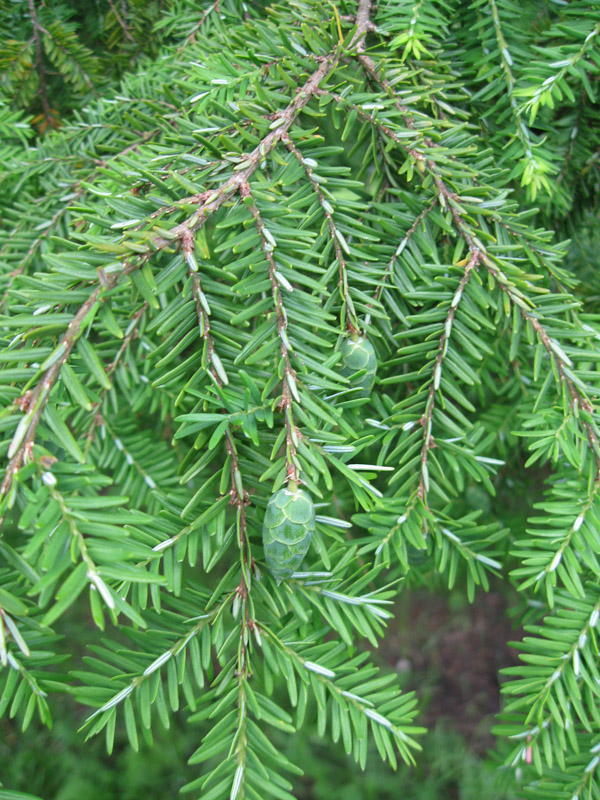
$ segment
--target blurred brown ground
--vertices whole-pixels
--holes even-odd
[[[495,741],[489,731],[500,705],[500,686],[498,672],[501,668],[518,664],[517,650],[508,646],[508,641],[521,638],[521,632],[514,629],[506,612],[506,598],[498,592],[478,593],[473,604],[461,603],[457,606],[454,599],[421,591],[404,592],[397,604],[395,624],[389,627],[380,647],[379,656],[388,664],[406,676],[405,688],[416,690],[423,704],[419,722],[431,729],[438,720],[445,719],[465,737],[473,751],[483,754]]]

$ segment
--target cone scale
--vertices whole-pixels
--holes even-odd
[[[373,346],[369,340],[365,337],[354,334],[343,340],[340,350],[342,356],[341,367],[341,374],[345,377],[352,378],[356,373],[366,370],[362,376],[351,382],[353,387],[362,391],[353,392],[353,396],[365,397],[370,394],[375,381],[377,369],[377,357]]]
[[[269,570],[279,583],[290,576],[299,569],[310,545],[315,526],[315,512],[312,499],[307,492],[290,483],[290,485],[274,493],[268,503],[264,518],[262,535],[266,562]]]

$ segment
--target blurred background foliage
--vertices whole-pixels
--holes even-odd
[[[12,742],[10,734],[5,736],[0,748],[1,757],[7,760],[10,786],[24,788],[23,776],[28,775],[27,790],[52,800],[136,800],[142,797],[154,800],[177,796],[178,790],[192,774],[192,768],[180,768],[179,753],[192,751],[199,740],[181,725],[162,735],[153,748],[143,747],[137,755],[123,742],[117,742],[114,755],[107,757],[101,740],[84,744],[69,723],[69,716],[63,716],[53,732],[43,730],[24,747]],[[483,797],[493,800],[516,800],[517,796],[510,787],[511,777],[508,773],[499,775],[488,762],[472,752],[457,732],[439,723],[428,735],[417,769],[402,767],[395,773],[380,764],[376,754],[369,760],[364,775],[350,758],[344,758],[335,747],[320,740],[308,729],[297,734],[294,749],[295,758],[305,764],[306,772],[311,774],[311,781],[298,780],[298,800],[321,800],[342,795],[349,800],[395,800],[400,797],[410,800],[478,800]]]
[[[30,112],[41,134],[49,127],[60,127],[62,118],[94,98],[101,91],[117,81],[124,71],[144,57],[155,57],[162,38],[151,34],[159,19],[164,3],[159,1],[129,0],[125,3],[109,0],[47,0],[43,2],[28,0],[0,0],[0,29],[3,33],[0,43],[0,89],[14,106]]]
[[[40,134],[60,126],[63,117],[68,117],[106,90],[117,85],[124,73],[148,59],[154,59],[163,45],[170,43],[182,43],[192,39],[199,28],[210,24],[209,13],[218,6],[222,21],[226,21],[229,1],[196,3],[189,0],[0,0],[0,95],[14,107],[29,112]],[[249,0],[248,7],[259,7],[267,4],[262,0]]]

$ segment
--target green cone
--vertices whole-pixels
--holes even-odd
[[[355,387],[360,387],[363,391],[353,393],[353,396],[366,396],[370,393],[375,381],[377,366],[377,357],[373,346],[368,339],[355,334],[344,340],[340,348],[342,356],[342,362],[341,374],[345,377],[350,377],[359,371],[367,370],[363,376],[351,384]]]
[[[268,503],[264,519],[262,535],[267,567],[279,583],[299,569],[308,550],[315,527],[315,512],[312,499],[306,491],[291,485],[273,494]]]

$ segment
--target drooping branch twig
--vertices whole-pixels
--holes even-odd
[[[67,524],[71,537],[75,540],[77,548],[83,562],[86,566],[88,579],[90,583],[99,593],[109,610],[115,610],[115,601],[110,591],[102,579],[98,571],[98,568],[91,555],[88,548],[85,536],[78,526],[78,522],[77,515],[68,507],[67,502],[62,494],[57,490],[55,486],[50,486],[50,494],[59,507],[63,518]]]
[[[251,498],[243,485],[243,477],[239,467],[239,460],[232,427],[228,422],[225,433],[225,447],[230,460],[231,503],[236,511],[237,538],[240,551],[241,580],[235,592],[234,605],[235,612],[241,614],[237,672],[238,680],[242,681],[249,676],[249,666],[247,656],[248,629],[253,625],[249,604],[249,598],[251,583],[251,555],[247,532],[246,510]],[[216,385],[221,388],[228,383],[228,378],[222,363],[215,349],[214,337],[211,332],[210,321],[211,311],[208,299],[201,288],[199,270],[194,253],[194,234],[186,233],[182,241],[182,248],[192,282],[200,335],[204,342],[206,367]]]
[[[600,22],[597,22],[587,35],[578,49],[567,58],[561,62],[558,71],[544,79],[534,90],[524,104],[524,109],[530,111],[530,120],[534,119],[538,108],[543,102],[544,95],[551,97],[552,93],[565,77],[585,55],[589,47],[593,47],[597,38],[600,37]],[[552,67],[558,67],[558,64],[553,64]]]
[[[28,0],[28,4],[33,30],[33,36],[36,54],[36,65],[39,82],[41,103],[44,115],[47,121],[51,119],[51,112],[47,92],[46,77],[41,36],[43,29],[40,24],[35,5],[35,0]]]
[[[144,313],[149,305],[145,301],[140,309],[133,314],[130,324],[121,344],[113,360],[105,369],[105,374],[108,378],[113,374],[120,362],[128,346],[134,337],[137,336],[138,328]],[[93,405],[90,411],[92,418],[91,423],[85,435],[86,443],[84,455],[88,453],[94,437],[94,432],[97,426],[102,420],[99,410],[101,406],[108,389],[103,389],[99,399]]]
[[[503,32],[496,0],[490,0],[494,29],[500,55],[502,69],[504,73],[508,96],[517,136],[521,143],[525,156],[530,163],[536,164],[532,149],[533,145],[530,136],[529,129],[521,117],[521,113],[516,99],[514,95],[515,81],[512,69],[512,59]]]
[[[313,189],[317,196],[328,225],[338,266],[338,286],[346,311],[346,326],[349,331],[360,331],[360,326],[349,290],[346,263],[340,237],[333,218],[333,208],[326,198],[320,186],[313,173],[314,167],[302,154],[287,134],[283,140],[284,144],[301,164]]]
[[[387,265],[379,283],[373,294],[373,299],[374,303],[378,302],[385,285],[387,279],[393,270],[394,265],[411,238],[415,233],[420,225],[429,213],[437,204],[437,198],[434,197],[431,201],[418,215],[398,246]],[[365,319],[365,328],[369,325],[371,316],[369,313]]]
[[[123,31],[124,34],[127,39],[135,45],[135,39],[131,34],[128,27],[118,11],[112,0],[108,0],[109,4],[114,15],[116,20]]]
[[[242,196],[252,198],[250,210],[254,219],[261,243],[261,247],[268,264],[272,295],[277,317],[277,326],[280,343],[280,349],[283,365],[282,397],[280,403],[280,408],[284,416],[286,435],[286,448],[287,480],[292,481],[298,481],[299,473],[299,465],[296,456],[296,452],[298,441],[292,413],[292,398],[300,402],[296,381],[296,374],[292,366],[290,358],[291,346],[287,336],[287,317],[281,296],[281,285],[279,280],[277,266],[272,251],[274,242],[272,236],[265,226],[260,212],[252,196],[249,185],[245,185],[241,190]]]
[[[15,475],[23,464],[26,453],[30,452],[33,444],[36,431],[51,390],[59,376],[61,368],[68,358],[89,314],[96,307],[104,287],[98,286],[81,307],[70,322],[59,346],[60,355],[46,371],[28,399],[29,410],[17,429],[19,442],[14,438],[9,453],[14,449],[14,453],[10,458],[0,490],[0,495],[6,495],[11,486]],[[110,285],[116,285],[116,276],[112,275],[109,280]]]
[[[373,28],[370,19],[372,0],[359,0],[356,18],[357,31],[351,43],[351,47],[356,45],[358,53],[363,53],[366,48],[365,41],[367,32]]]
[[[480,258],[480,251],[475,249],[469,259],[452,300],[446,318],[435,361],[424,414],[420,421],[423,428],[423,442],[421,452],[421,474],[418,492],[418,496],[425,502],[429,487],[428,459],[431,448],[435,446],[432,430],[433,415],[435,404],[435,393],[439,389],[443,367],[443,361],[447,350],[456,311],[472,272],[478,265]]]
[[[192,32],[185,38],[182,44],[178,47],[177,52],[179,54],[191,43],[195,41],[196,36],[209,15],[214,11],[219,12],[220,0],[216,0],[212,4],[207,7],[202,13]]]
[[[229,593],[221,604],[207,613],[202,614],[194,625],[180,637],[176,641],[170,648],[162,653],[142,672],[134,677],[129,683],[89,716],[85,721],[86,724],[93,719],[120,704],[145,681],[172,658],[182,651],[195,638],[199,635],[206,626],[211,624],[221,613],[230,600],[231,594]]]

